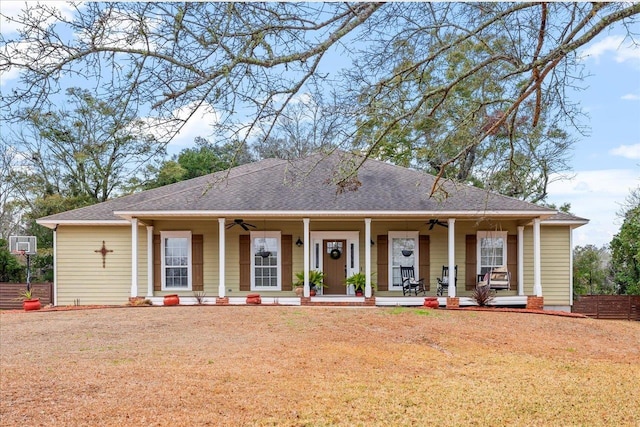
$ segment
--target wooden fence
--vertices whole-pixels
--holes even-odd
[[[0,283],[0,309],[22,309],[22,301],[18,299],[20,297],[20,293],[27,289],[26,283]],[[53,283],[31,283],[33,297],[39,298],[42,305],[44,306],[53,302]]]
[[[584,314],[589,317],[600,319],[615,319],[640,321],[640,295],[587,295],[585,296],[577,296],[574,301],[572,312]]]

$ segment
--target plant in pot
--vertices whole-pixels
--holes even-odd
[[[312,296],[316,295],[316,292],[323,287],[324,273],[318,270],[309,270],[309,277],[310,295]],[[294,285],[297,296],[302,296],[304,284],[304,271],[296,273],[297,282]]]
[[[41,304],[38,298],[34,298],[33,294],[31,289],[27,289],[20,293],[20,299],[23,303],[23,307],[25,311],[38,310],[41,308]]]
[[[363,272],[358,272],[348,277],[345,282],[346,287],[353,285],[356,296],[362,296],[364,293],[366,285],[366,276]],[[372,289],[375,289],[375,283],[371,282]]]

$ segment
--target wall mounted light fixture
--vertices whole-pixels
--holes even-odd
[[[295,246],[301,247],[303,244],[303,242],[299,236],[298,238],[295,244],[297,245]]]

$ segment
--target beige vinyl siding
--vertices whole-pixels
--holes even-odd
[[[218,296],[219,286],[219,263],[218,222],[216,218],[212,220],[192,220],[188,221],[180,220],[161,220],[153,222],[153,231],[154,235],[158,235],[163,231],[191,231],[191,235],[203,235],[203,270],[204,292],[209,297],[213,297]],[[139,263],[144,263],[144,265],[139,265],[139,287],[140,291],[139,295],[147,295],[147,280],[146,257],[147,247],[145,230],[144,242],[139,252],[141,255]],[[227,233],[227,252],[226,257],[227,267],[226,271],[227,277],[227,282],[231,279],[229,276],[230,271],[229,266],[233,254],[230,253],[229,243],[229,233]],[[193,291],[178,292],[174,291],[158,291],[153,294],[157,296],[176,293],[186,296],[193,296]],[[238,273],[236,270],[235,274],[237,278]]]
[[[470,296],[472,291],[465,291],[466,269],[466,235],[471,234],[475,234],[479,231],[505,231],[510,235],[517,235],[517,223],[514,221],[506,221],[499,224],[494,223],[460,220],[455,221],[455,263],[458,267],[456,294],[458,296]],[[437,285],[436,279],[442,276],[442,267],[448,265],[448,228],[437,225],[430,231],[425,223],[409,223],[409,228],[411,231],[411,225],[417,226],[421,234],[430,236],[430,263],[431,293],[435,293]],[[516,295],[518,290],[514,287],[509,291],[499,291],[498,296]]]
[[[543,226],[541,229],[541,276],[542,290],[545,305],[556,305],[569,306],[571,289],[570,282],[571,278],[570,265],[571,250],[570,245],[570,235],[571,231],[569,227],[555,226]]]
[[[57,273],[58,305],[73,304],[76,299],[82,304],[125,304],[130,296],[131,273],[131,226],[59,226],[57,231],[58,253]],[[542,286],[546,305],[570,305],[570,228],[561,226],[541,226]],[[203,235],[203,267],[204,291],[208,297],[218,296],[219,284],[218,219],[196,220],[166,220],[144,221],[153,225],[153,233],[157,235],[164,231],[188,230],[195,234]],[[422,235],[430,236],[430,294],[436,294],[436,280],[441,274],[442,266],[448,264],[448,229],[440,225],[428,230],[428,217],[420,221],[397,221],[371,220],[371,239],[376,243],[378,235],[386,235],[391,231],[418,231]],[[517,221],[507,221],[500,223],[457,220],[455,224],[455,260],[458,267],[457,296],[467,296],[472,293],[465,290],[465,246],[467,234],[476,234],[478,230],[507,231],[509,235],[517,235]],[[248,222],[257,226],[256,232],[277,230],[292,236],[292,270],[294,275],[303,269],[303,248],[295,245],[298,238],[304,240],[302,219],[294,220],[263,221],[258,219],[244,218]],[[239,234],[247,234],[239,225],[225,231],[226,258],[225,287],[227,296],[242,295],[239,289]],[[365,244],[365,220],[317,221],[311,219],[309,231],[354,231],[359,233],[359,261],[361,272],[365,269]],[[148,292],[147,271],[147,229],[142,223],[138,230],[138,296],[146,296]],[[524,230],[524,295],[533,295],[533,249],[532,228],[529,224]],[[377,275],[377,244],[371,247],[372,272],[375,283]],[[114,251],[106,255],[106,268],[102,269],[102,255],[93,251],[101,249],[103,239],[107,248]],[[517,295],[515,287],[510,291],[499,291],[498,296]],[[397,291],[377,292],[378,296],[399,295]],[[293,295],[293,291],[282,291],[282,295]],[[155,292],[156,297],[169,292]],[[189,290],[184,296],[193,295]]]
[[[551,305],[570,306],[570,259],[571,255],[570,238],[571,229],[567,226],[543,226],[541,228],[541,283],[545,306]],[[524,295],[533,295],[534,272],[533,267],[533,227],[527,226],[524,232]]]
[[[56,277],[58,305],[72,305],[77,301],[80,305],[103,304],[114,304],[119,305],[126,304],[130,295],[131,273],[131,228],[126,226],[99,226],[89,227],[67,226],[59,226],[57,230],[57,266]],[[107,254],[104,269],[102,254],[94,252],[101,249],[103,239],[107,249],[114,251]]]

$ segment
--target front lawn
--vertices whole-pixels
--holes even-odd
[[[595,425],[640,426],[640,322],[591,320],[529,314],[392,308],[247,307],[202,306],[121,308],[51,312],[0,312],[0,425],[278,425],[295,426],[350,425]]]

